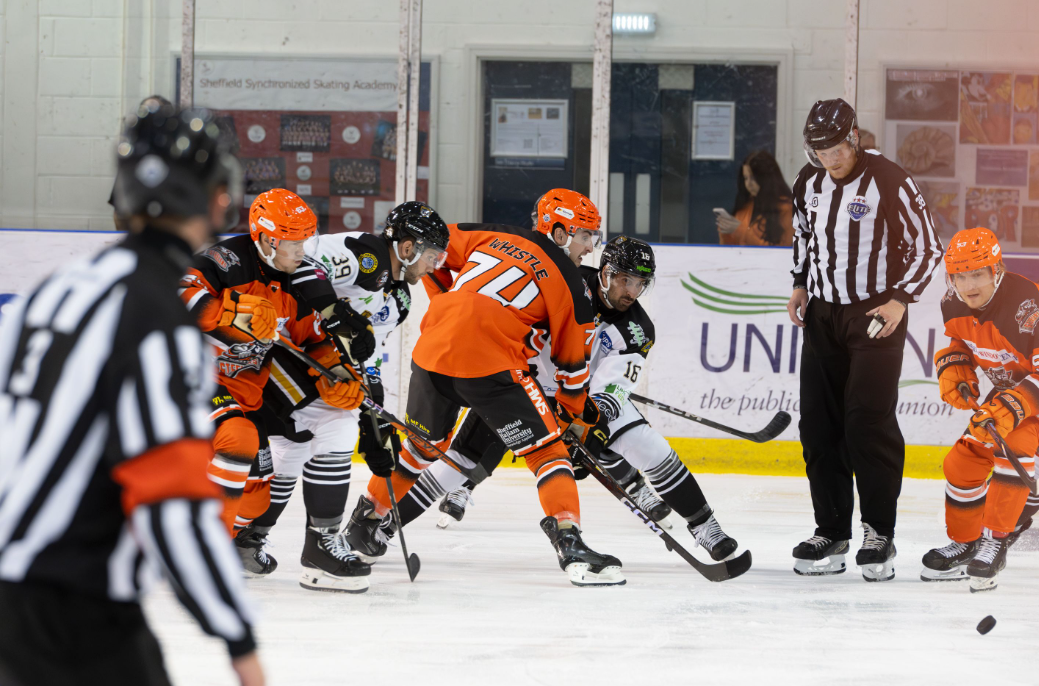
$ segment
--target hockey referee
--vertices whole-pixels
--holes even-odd
[[[131,117],[119,142],[115,196],[117,210],[132,224],[132,234],[113,247],[63,267],[9,309],[0,328],[0,685],[121,684],[138,686],[169,685],[159,645],[147,626],[137,598],[149,564],[162,571],[179,598],[205,631],[225,640],[241,684],[260,686],[265,679],[257,657],[239,558],[220,520],[220,490],[206,475],[212,453],[207,405],[216,379],[203,337],[177,295],[178,282],[191,263],[191,257],[241,206],[241,167],[218,140],[218,129],[210,113],[153,105]]]
[[[896,512],[904,462],[904,441],[896,417],[898,387],[906,335],[908,305],[917,301],[931,279],[944,251],[918,186],[907,172],[875,151],[861,150],[855,110],[842,99],[819,101],[812,108],[804,129],[804,148],[810,163],[799,172],[793,188],[795,219],[793,293],[788,303],[789,318],[804,329],[800,377],[801,416],[799,427],[817,527],[813,536],[793,549],[796,573],[810,575],[845,572],[844,554],[849,550],[854,502],[853,476],[857,485],[865,540],[855,558],[867,582],[892,579]]]

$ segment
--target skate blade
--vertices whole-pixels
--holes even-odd
[[[302,588],[309,590],[329,592],[338,592],[358,594],[366,592],[370,586],[368,577],[339,577],[331,575],[319,570],[304,569],[300,577],[299,583]]]
[[[802,576],[816,576],[833,575],[844,573],[847,568],[844,555],[832,555],[819,561],[807,560],[796,560],[794,567],[795,573]]]
[[[590,586],[601,586],[624,585],[626,581],[619,566],[607,566],[597,573],[589,571],[591,566],[587,563],[579,563],[575,562],[567,566],[565,570],[569,577],[572,584],[579,587]]]
[[[971,593],[990,591],[997,589],[997,577],[970,577],[970,584],[969,588]]]
[[[895,577],[895,570],[893,564],[889,562],[884,563],[861,565],[860,568],[864,579],[868,582],[874,582],[889,581]]]
[[[362,561],[370,565],[373,565],[382,558],[385,553],[382,555],[377,556],[373,556],[367,555],[358,550],[352,549],[351,552],[355,555]]]
[[[961,565],[951,569],[942,571],[932,569],[925,567],[921,570],[920,578],[922,581],[929,582],[957,581],[965,580],[969,578],[966,572],[966,565]]]
[[[275,570],[272,570],[268,572],[256,572],[243,569],[243,577],[247,579],[264,579],[268,578],[272,575]]]
[[[450,525],[452,521],[456,521],[453,518],[446,514],[442,514],[439,519],[436,525],[438,529],[446,529]]]

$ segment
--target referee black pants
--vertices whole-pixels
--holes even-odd
[[[847,305],[829,303],[813,297],[806,309],[800,376],[801,398],[799,427],[817,527],[815,534],[835,540],[851,539],[854,501],[853,477],[858,489],[861,518],[883,536],[893,536],[905,457],[904,442],[896,417],[898,387],[907,327],[908,312],[891,336],[871,340],[866,334],[871,318],[864,313],[883,303],[877,300]]]
[[[0,686],[78,686],[82,685],[127,686],[169,686],[160,647],[146,624],[141,607],[136,603],[122,603],[90,596],[51,585],[0,582]]]

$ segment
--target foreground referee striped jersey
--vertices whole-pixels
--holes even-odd
[[[831,303],[850,304],[883,294],[907,304],[918,300],[942,257],[943,249],[924,199],[916,183],[901,167],[874,151],[863,151],[854,170],[844,179],[835,182],[825,169],[807,165],[799,172],[793,188],[795,215],[794,259],[794,286],[806,286],[811,295]]]
[[[135,602],[150,563],[161,569],[186,607],[207,632],[226,639],[233,655],[244,655],[255,647],[243,592],[240,561],[219,519],[219,491],[205,475],[211,453],[207,404],[215,375],[199,330],[176,294],[177,282],[191,259],[187,244],[163,232],[148,229],[95,256],[59,270],[28,296],[14,302],[0,324],[0,581],[51,586],[117,601]]]

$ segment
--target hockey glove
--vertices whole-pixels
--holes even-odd
[[[1000,435],[1004,438],[1026,418],[1032,414],[1031,409],[1022,394],[1014,390],[1005,390],[996,393],[990,401],[982,407],[971,417],[969,431],[974,438],[985,443],[992,443],[993,439],[985,427],[986,422],[992,421]]]
[[[940,396],[945,402],[957,409],[966,410],[971,410],[969,403],[964,399],[959,390],[960,384],[966,383],[970,390],[971,395],[975,400],[980,397],[980,393],[977,374],[974,369],[974,362],[970,353],[953,347],[949,347],[938,352],[935,357],[935,364],[939,385]]]
[[[401,445],[399,436],[394,428],[386,421],[377,415],[375,417],[382,439],[381,444],[376,438],[372,423],[372,413],[363,411],[359,420],[359,431],[358,452],[365,461],[374,476],[382,478],[390,477],[395,467],[395,456],[399,453]]]
[[[335,374],[340,378],[351,382],[359,380],[359,375],[344,363],[338,350],[331,342],[325,341],[308,349],[307,353],[317,362]],[[318,377],[322,374],[314,369],[308,367],[308,375]]]
[[[352,410],[357,408],[365,398],[360,381],[343,381],[333,384],[323,376],[317,380],[316,387],[322,400],[330,406],[345,410]]]
[[[336,339],[341,341],[348,351],[351,358],[360,365],[374,354],[376,345],[372,324],[368,318],[356,312],[344,301],[338,300],[332,307],[323,324],[326,331]]]
[[[371,366],[366,368],[366,373],[368,385],[372,402],[381,407],[384,406],[385,394],[384,387],[381,380],[381,376],[379,367]]]
[[[217,326],[231,326],[247,333],[266,344],[273,338],[278,327],[276,311],[273,305],[264,298],[241,293],[227,288],[223,293],[222,306],[224,310]]]
[[[557,416],[559,424],[564,431],[569,431],[577,437],[592,454],[594,458],[598,459],[609,437],[608,420],[589,396],[585,402],[584,410],[580,416],[575,416],[561,403],[557,403]]]

